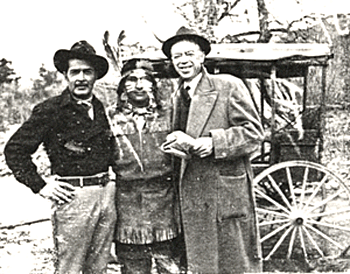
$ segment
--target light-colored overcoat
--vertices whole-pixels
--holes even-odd
[[[203,75],[193,95],[189,111],[186,133],[195,138],[211,136],[213,141],[214,150],[212,155],[205,158],[193,157],[189,160],[183,160],[180,175],[180,202],[187,256],[188,269],[194,273],[206,273],[210,274],[221,273],[262,272],[261,252],[258,233],[252,185],[253,175],[249,159],[249,155],[257,150],[263,136],[263,131],[258,114],[253,105],[252,100],[246,88],[240,79],[226,74],[214,75],[208,74],[203,68]],[[174,126],[177,126],[179,91],[174,95]]]

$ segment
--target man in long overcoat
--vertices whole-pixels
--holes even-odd
[[[174,128],[178,130],[170,134],[165,149],[173,148],[187,152],[189,156],[182,160],[180,174],[180,196],[181,210],[187,257],[188,271],[195,273],[231,273],[262,272],[261,254],[252,187],[253,176],[250,161],[250,155],[258,148],[263,136],[263,131],[258,114],[254,107],[246,88],[241,80],[233,76],[224,74],[216,75],[208,74],[203,65],[206,56],[211,50],[209,41],[186,28],[180,28],[176,35],[164,42],[162,49],[165,55],[171,60],[175,70],[180,76],[179,89],[174,96]]]

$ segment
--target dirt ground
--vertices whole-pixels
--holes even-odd
[[[50,218],[50,203],[15,181],[5,166],[2,153],[4,144],[15,128],[6,133],[0,133],[0,255],[0,274],[40,274],[53,273],[53,245],[51,223],[48,219]],[[349,186],[350,148],[350,116],[348,111],[334,111],[327,114],[325,134],[325,150],[323,159],[325,165],[336,172],[343,178],[345,183]],[[264,272],[300,272],[304,273],[329,272],[350,272],[350,256],[343,258],[310,260],[308,263],[303,260],[288,260],[281,258],[271,260],[264,263]],[[120,273],[118,265],[110,264],[107,274]],[[46,162],[44,158],[39,157],[35,160]]]
[[[51,235],[51,224],[48,220],[43,222],[19,227],[12,229],[4,229],[0,231],[0,274],[15,274],[22,273],[39,274],[54,273],[53,259],[53,243]],[[120,273],[119,265],[114,264],[110,264],[108,268],[108,274],[115,274]]]

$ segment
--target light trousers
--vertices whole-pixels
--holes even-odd
[[[56,251],[55,274],[102,274],[107,272],[107,266],[109,258],[116,220],[115,199],[115,182],[110,182],[105,186],[92,186],[76,187],[74,201],[62,205],[54,204],[52,217],[53,227],[53,233]]]

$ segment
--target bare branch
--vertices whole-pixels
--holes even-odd
[[[233,8],[237,6],[237,4],[242,0],[237,0],[232,4],[228,3],[230,2],[224,1],[222,2],[227,5],[227,10],[222,13],[220,17],[217,21],[219,22],[224,18],[228,16],[230,17],[232,16],[231,12],[233,9]]]

